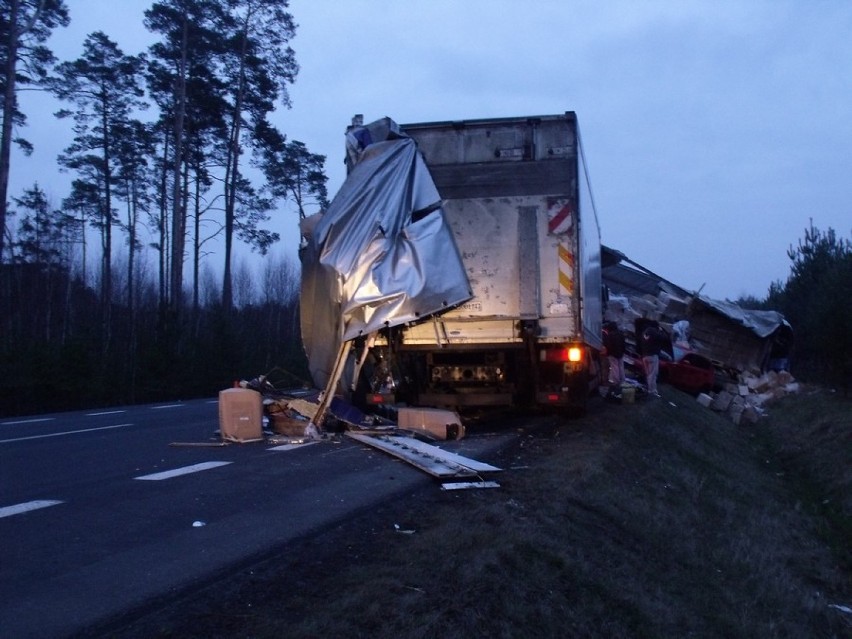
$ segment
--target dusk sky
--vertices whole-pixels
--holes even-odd
[[[284,133],[326,157],[331,196],[343,182],[344,129],[356,112],[370,121],[387,115],[399,123],[577,112],[604,243],[682,287],[720,299],[751,295],[764,298],[771,281],[787,279],[790,262],[785,252],[801,238],[811,219],[816,227],[850,238],[852,217],[852,2],[785,0],[688,1],[446,0],[291,0],[290,10],[299,26],[293,44],[301,70],[290,92],[294,108],[277,112],[272,119]],[[29,126],[19,132],[37,146],[33,156],[13,155],[10,197],[37,181],[57,206],[68,191],[68,177],[55,170],[55,157],[71,140],[70,123],[52,118],[58,105],[42,94],[21,95]],[[49,44],[61,61],[79,57],[85,35],[101,29],[128,54],[141,53],[153,39],[141,23],[149,0],[66,0],[73,23],[57,32]],[[280,211],[270,226],[286,237],[278,251],[294,255],[298,236],[296,213]]]

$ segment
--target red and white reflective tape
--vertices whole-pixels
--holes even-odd
[[[573,227],[573,221],[572,208],[570,200],[553,198],[548,200],[547,206],[548,222],[548,232],[552,235],[563,235],[571,232]]]

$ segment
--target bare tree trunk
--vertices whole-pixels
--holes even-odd
[[[197,315],[199,310],[199,281],[200,259],[201,236],[200,211],[200,179],[196,172],[194,199],[194,227],[193,250],[193,295],[192,306],[194,315]]]
[[[181,191],[182,184],[181,175],[183,160],[183,142],[186,105],[186,86],[188,31],[188,18],[184,14],[183,21],[181,52],[181,59],[176,79],[175,96],[174,147],[172,220],[171,283],[171,303],[172,309],[176,314],[180,311],[182,298],[183,264],[186,229],[186,210],[183,205],[184,201]]]
[[[159,307],[164,308],[169,297],[168,292],[168,262],[167,258],[169,245],[168,241],[167,206],[168,157],[169,151],[169,136],[167,131],[164,135],[163,152],[163,160],[159,198],[159,216],[158,220],[159,250],[159,300]]]
[[[241,115],[245,85],[245,59],[247,54],[248,26],[252,14],[250,10],[246,15],[240,53],[239,85],[236,93],[229,140],[227,165],[225,181],[225,257],[222,299],[223,310],[227,313],[231,310],[233,303],[232,275],[231,266],[233,237],[235,222],[236,190],[238,181],[239,170],[240,140],[242,119]]]
[[[5,92],[3,97],[2,130],[0,134],[0,264],[3,260],[7,209],[8,187],[10,166],[13,116],[16,102],[16,66],[18,51],[18,24],[19,0],[11,0],[8,30],[8,41],[6,45],[6,62],[4,70],[4,79]]]
[[[198,338],[200,327],[200,307],[199,294],[200,284],[199,280],[200,276],[201,225],[200,220],[201,213],[200,176],[196,173],[194,200],[194,227],[193,250],[193,280],[192,321],[193,333],[194,337]]]

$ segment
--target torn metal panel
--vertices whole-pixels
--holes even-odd
[[[447,482],[442,484],[441,489],[446,491],[453,490],[473,489],[494,488],[499,488],[500,484],[493,481],[481,481],[479,482]]]
[[[346,435],[355,440],[383,451],[411,464],[435,477],[477,477],[483,472],[493,472],[502,470],[496,467],[445,451],[437,447],[429,445],[411,438],[385,435],[368,435],[347,431]]]
[[[327,211],[303,226],[301,314],[303,341],[315,385],[326,387],[342,343],[387,327],[413,321],[450,308],[471,298],[471,288],[453,237],[443,213],[440,196],[413,139],[394,135],[392,139],[372,142],[370,134],[360,140],[366,146]]]
[[[498,467],[450,452],[410,437],[397,437],[407,446],[425,455],[435,456],[447,462],[453,463],[470,469],[478,473],[495,472],[500,472],[502,469]]]

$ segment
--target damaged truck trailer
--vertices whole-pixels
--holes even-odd
[[[439,255],[398,254],[391,248],[379,252],[369,268],[389,267],[394,277],[370,276],[370,286],[342,301],[341,308],[387,281],[413,278],[407,292],[414,297],[424,282],[439,282],[454,260],[459,260],[465,295],[446,294],[440,302],[405,317],[389,312],[377,330],[355,336],[349,358],[355,371],[341,387],[365,404],[404,403],[421,406],[458,407],[538,404],[582,409],[601,381],[601,345],[602,300],[600,234],[575,113],[553,115],[398,125],[386,118],[365,126],[356,120],[347,132],[349,181],[357,175],[359,160],[375,145],[413,142],[418,160],[424,163],[438,196],[409,205],[398,231],[403,245],[411,244],[411,228],[436,214],[449,231],[442,247],[434,244],[427,249]],[[405,185],[363,173],[358,179],[374,198],[377,188],[420,189],[423,178],[408,170]],[[321,261],[328,233],[322,231],[309,252]],[[344,185],[347,201],[360,202],[364,199],[351,193],[357,184]],[[306,351],[320,341],[307,325]],[[387,224],[374,223],[384,243],[389,241]],[[303,301],[303,323],[306,319],[305,307],[319,296],[315,288]],[[399,297],[374,295],[382,304],[399,303]],[[340,331],[343,340],[354,337],[346,321]],[[366,244],[362,252],[376,252],[375,242]],[[337,273],[345,291],[348,273]],[[343,216],[335,207],[336,197],[328,213]],[[376,304],[363,317],[381,312]],[[405,269],[424,270],[414,278]],[[432,273],[425,270],[430,263],[438,265]],[[331,229],[329,219],[318,223]]]

